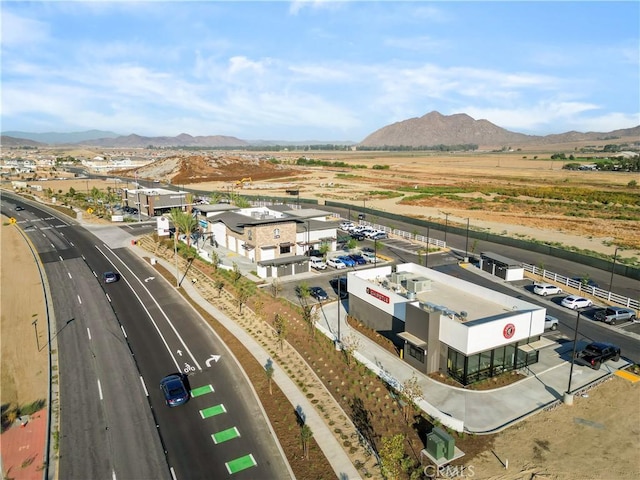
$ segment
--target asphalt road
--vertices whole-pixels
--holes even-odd
[[[289,472],[248,382],[223,344],[169,284],[155,275],[152,269],[125,249],[113,249],[83,228],[61,220],[47,211],[17,200],[26,209],[21,212],[10,211],[29,235],[41,257],[51,289],[57,324],[60,371],[61,410],[59,474],[61,478],[246,478],[289,478]],[[207,392],[176,408],[167,407],[159,387],[159,380],[168,374],[187,371],[189,388]],[[109,270],[120,272],[119,282],[106,285],[101,281],[102,272]],[[111,226],[100,238],[115,237]],[[120,245],[127,234],[120,234]]]

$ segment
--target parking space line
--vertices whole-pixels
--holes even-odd
[[[211,435],[212,438],[215,444],[222,443],[232,439],[240,437],[240,433],[236,427],[234,427],[221,431]]]
[[[231,474],[237,473],[248,468],[256,466],[257,464],[252,454],[249,454],[244,456],[225,463],[225,465],[230,475]]]
[[[191,396],[193,397],[197,397],[205,394],[214,392],[214,390],[213,386],[209,384],[209,385],[202,386],[191,390]]]
[[[218,415],[224,413],[226,413],[226,409],[223,404],[219,404],[219,405],[214,406],[206,408],[207,409],[200,410],[200,414],[203,419]]]
[[[640,381],[640,376],[637,375],[632,373],[625,370],[617,370],[614,374],[629,381],[633,383]]]

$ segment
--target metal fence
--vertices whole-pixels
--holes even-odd
[[[365,221],[358,222],[362,225],[366,225],[378,230],[383,231],[388,235],[391,234],[404,239],[415,241],[427,244],[436,246],[440,248],[446,248],[447,245],[445,241],[429,237],[428,239],[425,235],[415,234],[397,229],[393,229],[384,225],[378,224],[373,223]]]
[[[552,280],[555,283],[573,288],[592,296],[613,303],[637,310],[640,310],[640,300],[622,296],[595,286],[588,285],[581,281],[570,278],[557,273],[542,269],[533,265],[523,264],[525,270],[535,275],[539,275],[544,279]]]

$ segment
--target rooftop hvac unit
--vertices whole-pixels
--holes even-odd
[[[401,273],[395,272],[391,274],[391,281],[392,283],[401,284],[403,280],[404,281],[405,281],[407,277],[407,273]]]
[[[425,291],[429,291],[431,288],[431,280],[426,279],[411,279],[407,280],[407,287],[406,287],[409,292],[417,293]]]

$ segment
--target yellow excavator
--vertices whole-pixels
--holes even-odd
[[[235,186],[238,188],[243,188],[244,184],[248,182],[249,183],[253,182],[252,181],[251,177],[245,177],[247,178],[243,178],[240,180],[236,181]]]

